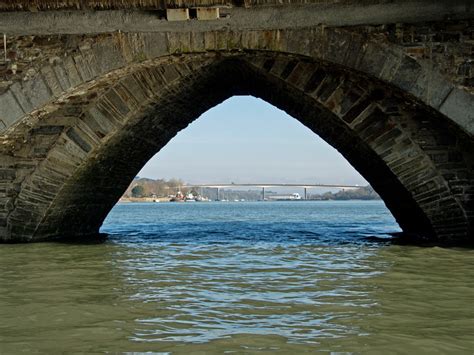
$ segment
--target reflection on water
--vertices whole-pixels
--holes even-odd
[[[207,353],[237,352],[310,352],[319,351],[381,353],[438,353],[474,351],[474,267],[473,250],[398,246],[367,241],[366,236],[384,236],[399,229],[381,202],[276,202],[271,203],[134,204],[116,206],[104,225],[103,231],[112,234],[106,244],[82,245],[48,243],[25,245],[0,245],[0,353],[72,351],[91,352],[139,352],[146,351],[180,353],[199,351]]]

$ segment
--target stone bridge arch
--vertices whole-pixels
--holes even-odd
[[[21,83],[14,83],[0,98],[0,117],[5,126],[2,139],[4,206],[1,238],[5,241],[32,241],[68,237],[78,238],[97,233],[103,220],[141,167],[179,131],[205,111],[233,95],[246,94],[257,96],[288,112],[340,151],[380,194],[404,231],[442,243],[469,242],[473,232],[473,97],[448,81],[429,64],[406,56],[399,48],[365,38],[352,32],[319,26],[300,30],[179,32],[175,33],[117,33],[82,39],[68,55],[43,66],[34,79]]]

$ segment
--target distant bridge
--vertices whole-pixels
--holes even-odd
[[[204,187],[217,189],[217,199],[219,199],[219,188],[244,187],[257,187],[262,188],[262,198],[265,199],[265,188],[274,187],[298,187],[304,189],[304,199],[307,200],[307,189],[312,188],[335,188],[347,190],[350,190],[362,188],[362,186],[356,185],[348,185],[326,184],[302,184],[280,183],[236,183],[222,184],[192,184],[182,185],[182,187],[195,188],[204,188]]]
[[[361,188],[363,186],[355,185],[348,185],[326,184],[303,184],[281,183],[226,183],[212,183],[208,184],[193,184],[181,185],[184,187],[201,187],[218,188],[241,187],[260,187],[264,188],[273,187],[290,187],[313,188],[321,188],[319,187],[328,188],[355,189]]]

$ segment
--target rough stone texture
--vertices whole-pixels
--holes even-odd
[[[386,0],[288,0],[284,1],[280,0],[194,0],[168,0],[164,1],[154,0],[33,0],[14,0],[16,1],[0,0],[0,11],[29,11],[34,12],[38,11],[61,10],[67,9],[78,10],[93,10],[116,9],[138,9],[151,10],[181,7],[218,6],[237,6],[254,7],[274,5],[297,4],[352,5],[350,4],[387,4]],[[451,5],[458,3],[463,3],[462,1],[450,0]],[[397,3],[403,2],[398,0]]]
[[[13,95],[12,91],[7,91],[0,96],[0,117],[1,125],[4,129],[9,126],[13,124],[25,114],[23,110]]]
[[[219,19],[220,15],[219,14],[219,8],[208,8],[200,7],[196,9],[197,15],[197,19],[200,20],[215,20]]]
[[[368,37],[353,30],[327,29],[321,26],[294,30],[238,31],[182,32],[125,34],[119,33],[80,38],[76,36],[50,36],[33,38],[40,44],[35,46],[31,37],[13,39],[16,44],[24,42],[25,53],[18,49],[16,64],[18,68],[17,73],[5,72],[4,90],[13,90],[12,84],[22,79],[20,94],[16,99],[27,113],[59,95],[58,86],[68,86],[68,81],[73,81],[71,87],[132,62],[138,62],[167,54],[198,53],[204,51],[233,51],[250,50],[284,52],[316,58],[337,64],[366,74],[387,82],[412,95],[437,111],[452,91],[458,90],[451,76],[443,75],[441,70],[432,62],[423,58],[415,59],[405,53],[403,49],[377,37]],[[465,122],[454,107],[447,105],[443,113],[458,124],[466,123],[463,127],[469,134],[474,134],[470,124]],[[460,94],[455,96],[466,101],[463,106],[470,107],[469,97]],[[36,58],[30,54],[39,53]],[[42,46],[51,42],[52,46]],[[26,111],[24,106],[31,106]]]
[[[440,112],[445,114],[449,113],[453,120],[461,126],[466,127],[466,131],[470,132],[474,132],[474,95],[471,95],[466,92],[462,90],[453,89],[443,102],[440,108]]]
[[[141,10],[132,11],[128,10],[88,11],[71,9],[67,11],[9,12],[0,12],[0,32],[12,36],[22,35],[85,34],[94,34],[116,32],[165,32],[212,31],[228,29],[233,31],[250,30],[302,28],[318,25],[330,27],[402,24],[417,24],[421,22],[442,22],[448,19],[455,20],[472,19],[474,10],[471,0],[394,0],[386,1],[368,0],[340,1],[327,0],[323,1],[310,1],[306,4],[280,4],[272,6],[264,3],[250,6],[219,6],[220,21],[192,21],[185,26],[178,22],[166,21],[166,10],[145,11]],[[194,19],[195,7],[204,7],[206,5],[183,3],[183,6],[170,6],[166,8],[188,8]]]
[[[189,13],[189,9],[185,8],[181,8],[177,9],[167,9],[166,12],[166,19],[169,21],[185,21],[190,19]]]
[[[96,233],[108,212],[146,161],[157,152],[178,132],[204,112],[232,95],[249,94],[259,97],[288,112],[340,151],[379,193],[403,229],[439,243],[471,243],[474,232],[474,109],[470,70],[472,23],[467,21],[330,28],[321,25],[303,28],[194,30],[192,19],[179,31],[121,32],[85,35],[8,36],[6,61],[1,72],[3,79],[0,89],[0,204],[0,239],[4,241],[34,241],[68,237],[79,238]],[[436,55],[415,49],[414,43],[436,49]],[[442,56],[455,58],[456,68],[446,64]],[[447,34],[451,31],[462,34],[453,42]],[[433,35],[441,34],[440,40],[433,46]]]
[[[365,33],[369,36],[376,37],[396,44],[402,46],[406,54],[416,59],[426,59],[442,73],[452,79],[452,81],[474,93],[474,19],[460,21],[426,22],[421,22],[414,24],[403,24],[401,23],[377,26],[357,26],[352,29]]]

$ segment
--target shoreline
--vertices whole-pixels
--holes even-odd
[[[310,199],[306,200],[302,199],[300,200],[264,200],[266,201],[258,200],[236,201],[198,201],[201,202],[221,202],[226,203],[230,202],[234,203],[239,202],[239,203],[252,202],[305,202],[309,201],[316,202],[314,201],[326,202],[335,201],[339,202],[350,201],[383,201],[380,199],[346,199],[342,200],[330,199]],[[154,198],[148,197],[143,198],[120,198],[118,203],[122,203],[126,204],[131,203],[166,203],[170,202],[171,203],[189,203],[184,201],[171,201],[171,199],[167,197]],[[196,200],[192,202],[197,202]]]

